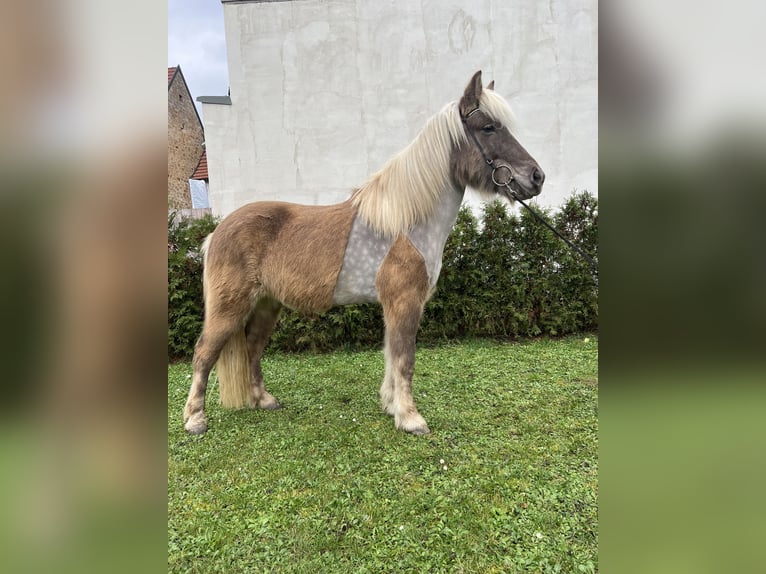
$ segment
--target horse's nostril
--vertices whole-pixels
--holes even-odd
[[[541,186],[543,184],[545,177],[544,173],[537,168],[535,168],[532,173],[531,178],[533,184],[537,186]]]

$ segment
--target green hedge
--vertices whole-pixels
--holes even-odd
[[[174,211],[168,216],[168,350],[169,358],[174,359],[191,358],[197,337],[201,334],[203,311],[202,275],[202,260],[199,249],[206,236],[215,229],[217,222],[212,216],[206,216],[200,219],[179,219]]]
[[[470,337],[515,338],[545,335],[555,336],[598,329],[598,282],[587,263],[524,210],[518,215],[510,215],[502,203],[487,204],[480,224],[468,209],[462,209],[445,247],[443,265],[436,294],[427,305],[419,333],[419,342],[433,342]],[[173,359],[190,357],[201,327],[201,266],[197,250],[200,243],[216,224],[212,219],[178,223],[172,215],[169,221],[169,355]],[[271,347],[287,351],[326,351],[342,347],[356,349],[381,346],[383,334],[383,318],[379,305],[355,305],[334,308],[318,317],[308,317],[286,309],[272,338]],[[587,252],[597,258],[598,201],[588,192],[574,193],[555,214],[537,207],[545,218]]]

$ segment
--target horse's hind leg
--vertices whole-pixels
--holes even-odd
[[[236,316],[222,316],[211,313],[205,320],[202,333],[195,347],[193,362],[193,375],[191,387],[184,411],[184,428],[191,434],[201,434],[207,431],[207,423],[204,411],[207,385],[210,372],[217,360],[222,349],[228,340],[237,330],[242,329],[242,320]]]
[[[265,388],[261,366],[261,357],[276,324],[282,305],[274,299],[264,298],[257,303],[245,330],[251,371],[253,404],[259,408],[271,410],[278,409],[280,405],[274,396],[267,392]]]

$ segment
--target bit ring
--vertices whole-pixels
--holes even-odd
[[[511,170],[509,166],[505,165],[500,165],[494,168],[493,168],[491,176],[493,183],[499,187],[503,186],[507,186],[515,179]],[[501,169],[505,169],[508,171],[509,177],[506,181],[497,181],[495,173]]]

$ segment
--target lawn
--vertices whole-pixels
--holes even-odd
[[[187,362],[168,367],[168,571],[173,572],[295,572],[299,573],[460,572],[591,572],[598,569],[597,337],[592,335],[517,343],[475,341],[418,349],[414,387],[415,400],[434,434],[420,438],[394,430],[393,420],[380,411],[377,394],[383,372],[383,352],[341,352],[324,355],[267,354],[263,365],[267,387],[285,407],[279,411],[225,410],[218,405],[218,388],[213,374],[208,393],[208,433],[194,438],[184,433],[181,414],[190,382],[191,367]]]

